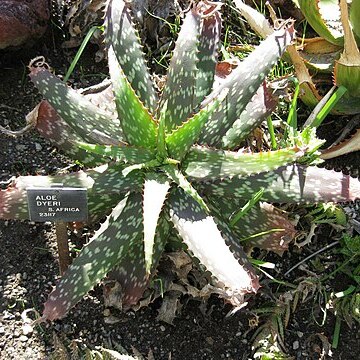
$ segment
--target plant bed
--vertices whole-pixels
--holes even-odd
[[[69,353],[74,346],[73,341],[77,343],[79,348],[101,346],[116,348],[116,344],[123,346],[130,354],[134,353],[133,346],[147,358],[150,349],[154,354],[155,359],[168,359],[170,353],[172,359],[216,359],[227,358],[234,359],[251,358],[252,336],[265,319],[262,315],[258,320],[257,309],[261,309],[274,301],[277,288],[273,285],[264,286],[257,297],[252,298],[249,305],[228,318],[224,317],[232,308],[213,296],[205,306],[199,301],[189,299],[188,295],[179,298],[183,306],[172,326],[157,320],[157,313],[161,305],[161,299],[151,306],[125,313],[104,306],[101,288],[96,286],[66,317],[51,324],[41,324],[25,335],[21,313],[29,307],[42,312],[42,306],[58,276],[56,244],[53,224],[35,224],[25,221],[0,221],[1,245],[1,264],[0,275],[2,290],[0,297],[1,314],[0,321],[0,357],[19,359],[25,358],[44,359],[52,354],[57,358],[63,343]],[[5,182],[13,176],[32,174],[51,174],[72,162],[34,132],[15,139],[0,135],[0,158],[1,180]],[[14,129],[22,126],[24,116],[37,102],[39,97],[27,78],[24,80],[24,64],[28,64],[28,57],[21,60],[8,63],[1,71],[1,75],[5,80],[1,94],[3,101],[1,125],[9,125]],[[287,353],[301,359],[320,358],[324,347],[324,338],[315,334],[321,334],[330,340],[333,332],[334,320],[330,313],[324,327],[318,326],[313,318],[308,316],[309,302],[299,305],[291,319],[284,336]],[[294,245],[283,259],[274,254],[269,257],[280,269],[272,275],[277,277],[307,255],[326,245],[331,230],[323,225],[321,234],[309,245],[300,251]],[[332,357],[351,359],[360,340],[353,337],[356,331],[350,332],[343,325],[340,344]],[[78,249],[84,244],[92,230],[87,229],[78,237],[72,234],[72,241]],[[57,72],[61,73],[58,63],[63,54],[49,50],[47,59],[57,62]],[[72,76],[80,79],[84,73],[102,72],[103,68],[95,69],[90,66]],[[297,278],[307,274],[297,268],[290,279],[296,284]],[[11,93],[22,94],[21,102],[9,97]],[[90,51],[84,58],[90,58],[94,55]],[[331,262],[337,261],[336,255],[332,254]],[[79,82],[79,87],[91,84]],[[44,53],[39,49],[35,56]],[[335,285],[330,280],[328,286]],[[349,343],[355,345],[348,348]]]

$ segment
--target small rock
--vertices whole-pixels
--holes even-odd
[[[66,334],[71,334],[73,331],[72,326],[68,324],[64,324],[63,327],[63,332]]]
[[[21,335],[19,339],[20,339],[21,342],[27,342],[28,341],[28,337],[24,335]]]
[[[27,146],[26,148],[26,145],[19,144],[15,146],[16,150],[22,151],[26,150]]]
[[[299,331],[297,331],[297,336],[300,338],[302,338],[304,334],[303,332]]]
[[[215,345],[214,344],[214,341],[212,337],[206,337],[206,342],[211,346]]]
[[[41,151],[42,150],[42,146],[38,143],[35,143],[35,147],[36,151]]]
[[[0,335],[6,334],[5,333],[5,328],[2,326],[0,326]]]
[[[293,349],[294,350],[300,349],[299,348],[300,346],[299,341],[297,341],[297,340],[293,342],[293,347],[292,345]]]
[[[110,316],[104,317],[104,322],[107,324],[115,324],[121,321],[118,317],[112,315],[108,315]]]
[[[23,325],[22,329],[23,335],[27,336],[32,334],[33,332],[33,328],[30,324],[26,324],[24,325]]]
[[[161,325],[160,328],[160,330],[164,332],[166,330],[165,326]]]
[[[103,314],[105,317],[111,316],[109,315],[111,314],[109,309],[108,308],[104,309]]]

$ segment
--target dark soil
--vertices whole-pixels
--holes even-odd
[[[145,358],[151,350],[156,360],[167,359],[253,359],[251,346],[255,330],[266,321],[266,316],[256,316],[258,310],[274,305],[275,294],[278,288],[267,284],[264,276],[260,294],[251,298],[248,307],[227,318],[230,307],[216,298],[211,298],[204,308],[201,302],[184,296],[181,300],[183,306],[172,326],[156,319],[160,301],[136,312],[121,313],[114,309],[105,309],[100,286],[90,293],[63,319],[50,324],[41,324],[29,329],[21,315],[24,310],[32,308],[41,313],[43,304],[58,277],[57,252],[54,225],[49,223],[42,224],[25,221],[0,221],[0,359],[48,359],[53,353],[53,358],[60,359],[60,355],[54,355],[55,348],[60,352],[62,343],[70,351],[75,342],[79,348],[102,346],[116,348],[117,343],[132,355],[135,347]],[[39,101],[40,97],[28,79],[26,66],[31,58],[43,54],[58,74],[64,74],[74,53],[66,54],[58,46],[56,50],[51,41],[40,47],[12,52],[0,51],[0,125],[16,130],[25,125],[25,116]],[[8,137],[0,134],[0,181],[3,187],[12,176],[32,174],[50,174],[73,163],[34,131],[17,138]],[[333,314],[329,311],[325,324],[321,327],[314,322],[319,308],[311,296],[305,303],[300,303],[290,318],[289,324],[285,330],[285,352],[296,359],[311,359],[330,358],[323,351],[327,340],[331,343],[335,323]],[[324,226],[311,244],[300,250],[294,246],[282,258],[270,254],[269,259],[277,264],[278,270],[272,273],[276,277],[313,252],[333,241],[328,227]],[[349,329],[343,321],[339,346],[337,350],[332,350],[332,358],[348,360],[360,358],[360,336],[357,328]],[[104,64],[93,66],[94,49],[90,47],[74,74],[72,80],[75,86],[86,86],[99,81],[99,77],[88,77],[84,75],[107,73]],[[335,161],[331,166],[347,165],[356,176],[360,166],[360,155],[354,154]],[[302,276],[309,275],[305,270],[296,269],[287,280],[294,283]],[[73,233],[71,237],[78,246],[86,241],[86,231],[79,239]],[[319,260],[330,263],[324,254]],[[30,312],[28,317],[35,318]],[[310,264],[307,270],[313,270]],[[343,285],[343,278],[338,281]],[[313,309],[316,316],[311,315]]]

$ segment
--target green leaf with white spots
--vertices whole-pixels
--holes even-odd
[[[209,209],[207,205],[201,196],[197,191],[180,171],[174,166],[169,165],[165,167],[164,166],[164,170],[167,175],[187,194],[193,198],[200,206],[205,212],[209,212]]]
[[[343,34],[341,30],[342,29],[340,17],[340,9],[338,0],[298,0],[299,6],[306,19],[314,30],[323,38],[332,43],[336,45],[343,45]]]
[[[222,3],[206,4],[209,8],[202,13],[202,23],[198,48],[198,56],[199,60],[197,65],[197,69],[195,91],[195,104],[200,103],[211,91],[213,87],[215,68],[217,63],[218,51],[220,43],[221,27],[221,16],[219,12],[213,10],[221,8]],[[211,14],[205,15],[204,13],[208,14],[208,10]]]
[[[269,89],[264,82],[253,96],[249,103],[248,103],[238,119],[234,122],[232,126],[226,133],[221,140],[222,148],[227,149],[232,149],[238,147],[241,142],[256,128],[270,115],[275,108],[279,100],[272,94],[272,90]]]
[[[109,159],[114,160],[118,162],[123,162],[133,164],[141,163],[149,161],[155,158],[155,151],[150,150],[145,148],[126,146],[118,147],[120,146],[114,146],[91,144],[80,142],[76,142],[77,146],[82,149],[86,150],[88,152],[107,158],[109,162]]]
[[[237,241],[244,246],[251,247],[258,247],[269,251],[273,251],[280,255],[287,249],[290,241],[294,239],[296,232],[294,225],[290,222],[285,212],[279,210],[270,204],[263,202],[256,204],[242,217],[233,225],[229,225],[236,236]],[[232,197],[210,197],[211,211],[217,210],[216,214],[229,223],[244,205],[244,200],[236,199]]]
[[[199,13],[196,9],[192,9],[187,14],[182,25],[171,60],[167,75],[167,79],[160,102],[160,110],[167,103],[166,118],[166,133],[170,133],[173,129],[187,119],[197,104],[194,103],[195,79],[196,79],[198,58],[197,55],[199,39],[201,17]]]
[[[153,258],[155,235],[158,222],[162,209],[170,187],[170,183],[167,178],[162,175],[155,173],[147,173],[145,176],[144,186],[143,201],[144,234],[144,244],[145,262],[146,272],[149,276],[150,274],[153,262]]]
[[[128,252],[128,248],[141,238],[143,230],[141,213],[142,211],[141,204],[142,200],[140,194],[132,194],[119,202],[105,222],[95,234],[88,244],[84,247],[79,255],[70,266],[58,283],[50,295],[45,305],[42,319],[51,321],[63,317],[72,306],[73,306],[105,276]],[[127,275],[131,278],[131,272]]]
[[[105,19],[105,40],[108,45],[113,47],[117,59],[127,79],[138,96],[148,109],[154,114],[157,107],[157,96],[151,80],[149,72],[146,65],[143,52],[139,41],[139,37],[137,32],[133,25],[129,8],[129,4],[122,0],[118,0],[109,2]]]
[[[237,176],[244,177],[262,172],[274,170],[281,166],[294,162],[304,154],[297,148],[286,148],[280,150],[256,153],[247,153],[243,150],[236,152],[221,150],[216,150],[198,146],[193,146],[182,164],[182,168],[186,175],[193,179],[200,181],[209,180],[215,180],[220,178]]]
[[[202,109],[176,129],[170,134],[166,138],[166,142],[170,157],[180,161],[187,153],[192,145],[198,140],[200,133],[211,115],[217,108],[221,102],[225,97],[227,93],[227,89],[224,89],[222,93],[212,102]]]
[[[213,217],[207,214],[192,197],[185,193],[180,189],[176,189],[171,194],[169,201],[170,213],[170,218],[181,237],[189,249],[200,262],[218,280],[223,283],[225,288],[229,293],[231,302],[238,305],[242,304],[244,300],[243,296],[250,292],[256,292],[259,286],[256,276],[251,266],[247,260],[244,253],[243,258],[236,258],[227,245],[225,237],[229,234],[223,234],[219,229]]]
[[[168,151],[167,153],[166,138],[165,132],[166,124],[166,117],[167,105],[167,101],[166,101],[163,106],[160,112],[157,139],[157,155],[160,159],[164,159],[167,157]]]
[[[251,175],[247,177],[235,177],[206,183],[201,186],[203,192],[217,196],[224,196],[241,199],[248,200],[249,193],[253,193],[261,188],[264,188],[263,200],[268,202],[283,203],[326,202],[340,202],[353,201],[360,198],[360,184],[358,180],[342,173],[317,167],[294,164],[280,167],[276,170]]]
[[[230,90],[222,103],[212,115],[206,125],[201,134],[199,143],[211,146],[218,146],[221,142],[222,138],[240,116],[244,109],[260,86],[271,69],[282,55],[288,45],[292,42],[294,35],[294,29],[293,26],[276,31],[270,35],[244,60],[232,72],[216,89],[214,89],[201,105],[203,107],[219,95],[226,87]]]
[[[149,285],[151,278],[146,271],[144,253],[144,242],[142,238],[129,245],[127,253],[108,275],[107,278],[110,282],[116,281],[120,286],[122,296],[121,301],[121,309],[126,310],[138,303],[138,302]],[[152,276],[154,275],[168,238],[168,236],[170,229],[168,219],[162,215],[159,219],[156,231],[152,257],[152,266],[150,270]],[[119,303],[117,302],[113,304],[109,302],[108,306],[112,306],[119,307]],[[107,292],[107,286],[105,286],[105,295]]]
[[[111,143],[116,143],[122,140],[122,133],[119,127],[119,122],[117,122],[105,111],[100,109],[94,105],[82,95],[69,87],[46,69],[39,67],[31,67],[30,77],[35,85],[66,123],[80,136],[86,141],[90,142],[97,141],[99,134],[111,140]]]
[[[80,162],[86,166],[91,167],[99,165],[107,161],[100,156],[92,154],[90,154],[83,149],[80,149],[76,144],[77,141],[84,141],[81,137],[74,132],[71,128],[56,112],[47,101],[42,100],[38,105],[28,116],[32,116],[36,124],[36,129],[43,137],[47,139],[58,148],[65,152],[69,157]]]
[[[147,147],[150,148],[155,148],[156,142],[157,124],[147,109],[143,105],[131,86],[119,64],[114,54],[112,47],[109,47],[108,56],[109,70],[113,85],[116,105],[123,133],[130,145]]]

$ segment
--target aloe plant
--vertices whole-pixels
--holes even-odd
[[[359,48],[360,40],[359,35],[360,31],[359,14],[360,9],[358,1],[352,1],[349,8],[346,0],[293,0],[300,8],[306,19],[320,37],[308,39],[305,39],[301,45],[300,57],[293,55],[294,64],[297,71],[304,80],[302,87],[304,92],[303,99],[309,106],[314,106],[321,97],[316,88],[312,79],[302,64],[306,64],[310,69],[315,70],[315,75],[319,72],[331,73],[335,84],[338,86],[344,86],[348,89],[348,93],[341,99],[335,108],[336,112],[347,114],[355,114],[359,112],[359,100],[360,94],[358,85],[360,76],[360,55]]]
[[[189,250],[212,275],[221,295],[234,306],[242,306],[246,294],[257,291],[259,284],[257,276],[242,248],[239,239],[262,231],[265,224],[275,228],[287,228],[284,219],[269,206],[256,206],[239,221],[229,218],[254,194],[262,189],[262,200],[269,202],[347,201],[359,197],[360,187],[357,181],[345,175],[296,163],[308,151],[313,152],[314,148],[305,136],[294,141],[295,146],[263,153],[249,153],[238,149],[240,143],[266,116],[277,100],[264,82],[265,77],[295,35],[292,27],[284,27],[270,35],[251,54],[226,76],[218,69],[217,58],[221,27],[220,4],[202,0],[188,12],[178,37],[162,94],[155,92],[132,21],[128,1],[109,1],[105,20],[106,38],[111,84],[99,84],[96,94],[73,90],[51,73],[45,63],[38,59],[30,64],[31,79],[46,99],[30,115],[37,120],[37,129],[67,154],[88,167],[99,165],[95,168],[65,175],[19,177],[9,189],[0,192],[0,218],[24,219],[28,217],[26,191],[28,186],[62,183],[67,186],[87,187],[90,222],[109,216],[59,281],[45,304],[42,320],[62,318],[90,289],[111,271],[121,285],[124,307],[132,305],[140,299],[149,282],[174,227]]]

